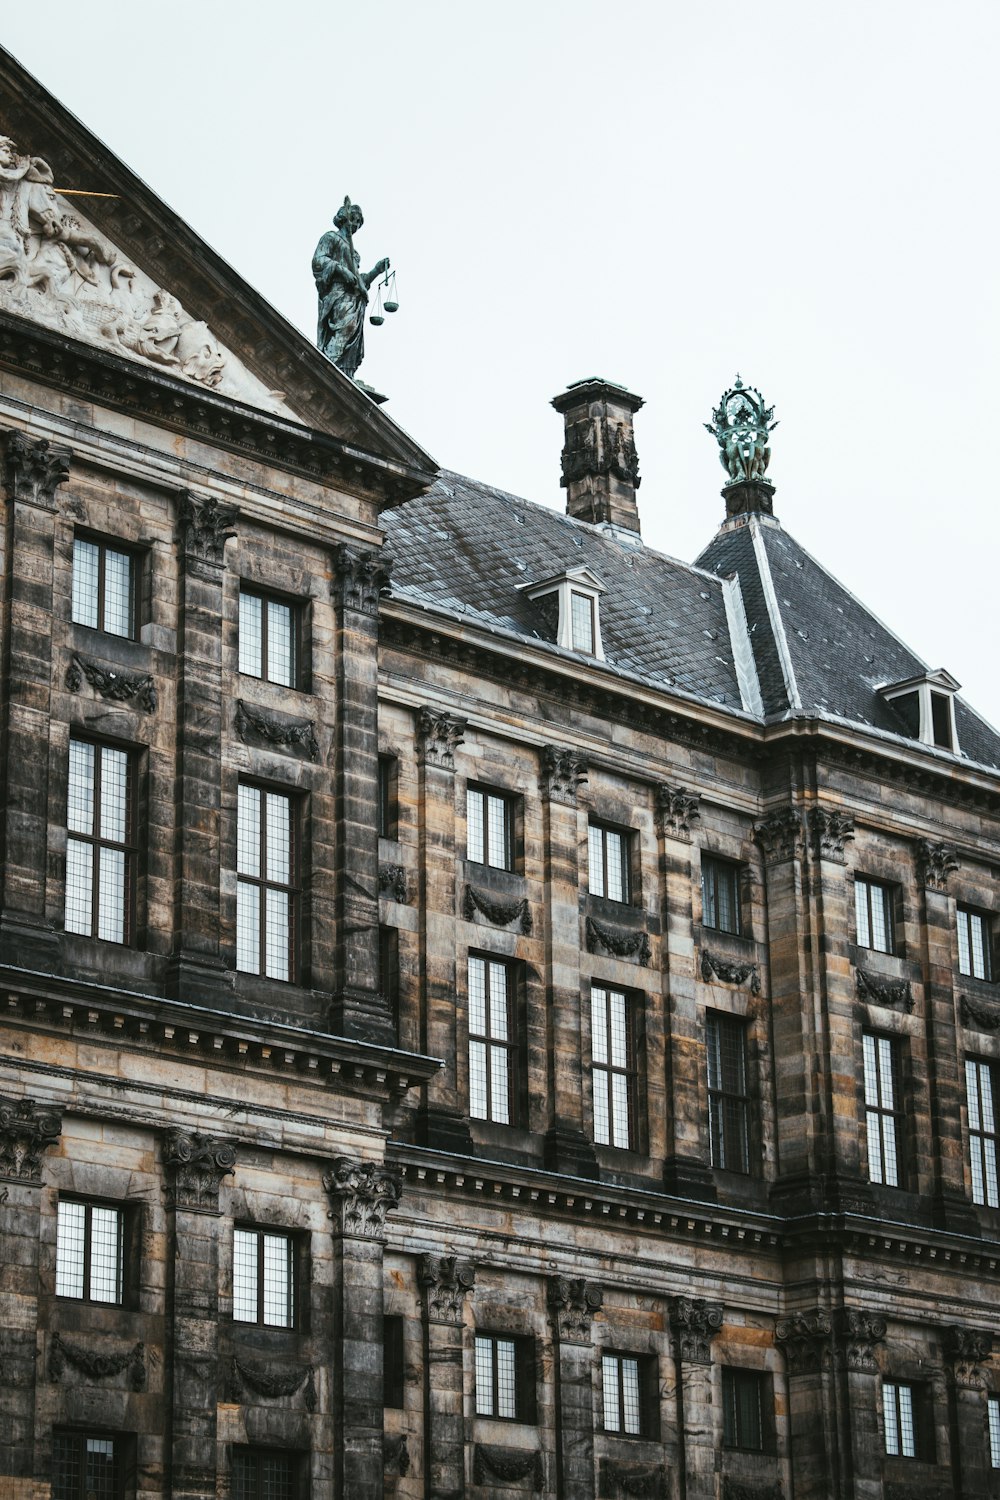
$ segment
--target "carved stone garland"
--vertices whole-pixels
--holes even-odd
[[[214,497],[203,497],[184,490],[179,497],[179,514],[183,526],[184,548],[186,554],[210,563],[221,564],[226,541],[236,535],[234,525],[239,513],[237,507],[221,503]]]
[[[768,863],[775,863],[794,858],[801,853],[802,835],[802,822],[800,813],[794,808],[784,808],[773,813],[754,828],[753,833],[754,838],[761,848]]]
[[[408,900],[408,888],[405,868],[401,865],[389,864],[380,866],[378,872],[378,887],[380,895],[386,895],[398,903],[406,904]]]
[[[450,769],[454,769],[454,750],[464,742],[464,735],[467,724],[466,719],[442,711],[423,708],[418,712],[417,733],[421,755],[425,763]]]
[[[545,746],[542,752],[542,763],[544,790],[550,800],[568,806],[576,806],[579,785],[587,779],[587,769],[585,760],[574,752],[553,746]]]
[[[360,552],[343,543],[334,549],[332,592],[333,600],[337,605],[371,615],[377,614],[381,595],[389,590],[393,560],[391,555],[383,551],[371,550]]]
[[[237,701],[234,719],[234,728],[242,741],[255,738],[278,748],[300,749],[313,761],[318,760],[320,751],[313,722],[278,714],[248,703],[241,699]]]
[[[529,1477],[532,1481],[531,1493],[540,1492],[544,1486],[544,1473],[541,1455],[539,1451],[475,1443],[473,1469],[473,1482],[478,1485],[488,1485],[494,1480],[512,1484]]]
[[[904,1010],[911,1014],[915,1004],[910,982],[906,980],[893,980],[885,979],[859,967],[856,971],[856,984],[859,997],[887,1007]]]
[[[33,1099],[16,1099],[0,1098],[0,1179],[36,1185],[41,1183],[41,1160],[44,1150],[59,1138],[62,1126],[61,1111],[37,1104]]]
[[[147,1376],[144,1343],[138,1342],[129,1350],[113,1354],[91,1351],[63,1338],[59,1332],[55,1332],[50,1343],[48,1367],[50,1381],[59,1382],[68,1365],[93,1381],[111,1378],[127,1370],[131,1389],[139,1392],[145,1388]]]
[[[959,1006],[960,1016],[963,1023],[976,1029],[986,1032],[992,1032],[1000,1030],[1000,1008],[996,1008],[973,1001],[965,996],[961,996]]]
[[[163,1162],[169,1173],[168,1203],[170,1207],[215,1214],[219,1213],[219,1192],[223,1178],[234,1172],[237,1159],[237,1144],[233,1141],[187,1131],[179,1127],[171,1127],[164,1135]]]
[[[237,1402],[245,1402],[246,1390],[266,1400],[274,1400],[293,1395],[304,1387],[304,1405],[309,1412],[316,1411],[317,1395],[314,1378],[315,1370],[313,1365],[289,1369],[283,1365],[262,1363],[234,1354],[231,1362],[230,1381],[232,1399]]]
[[[653,1500],[663,1500],[666,1494],[666,1473],[664,1464],[654,1465],[603,1458],[600,1464],[600,1482],[599,1493],[602,1500],[619,1500],[619,1496],[634,1497],[649,1497]]]
[[[723,1483],[723,1500],[783,1500],[783,1489],[779,1480],[768,1484],[755,1484],[736,1479],[731,1476],[726,1476]]]
[[[760,968],[756,962],[749,961],[742,963],[731,962],[703,948],[701,954],[700,968],[703,981],[710,983],[715,979],[731,984],[740,985],[748,981],[751,993],[758,996],[761,992]]]
[[[424,1291],[429,1319],[456,1325],[462,1322],[465,1296],[475,1287],[476,1264],[453,1256],[439,1256],[424,1253],[419,1260],[418,1281]]]
[[[818,854],[822,857],[843,863],[845,842],[855,838],[855,827],[854,820],[836,810],[817,807],[810,812],[810,823]]]
[[[134,702],[144,713],[154,713],[157,707],[157,693],[154,679],[151,674],[130,674],[111,669],[75,654],[66,670],[65,685],[68,691],[76,693],[81,690],[84,680],[101,696],[107,700],[125,703]]]
[[[495,926],[508,926],[516,920],[523,935],[530,935],[533,924],[528,898],[514,899],[507,901],[495,900],[489,894],[466,884],[462,909],[464,920],[472,921],[477,911]]]
[[[775,1326],[775,1341],[784,1351],[790,1375],[795,1375],[812,1372],[820,1368],[831,1347],[833,1324],[830,1314],[821,1308],[808,1313],[800,1313],[778,1320]]]
[[[956,849],[949,844],[922,839],[916,841],[918,871],[922,882],[928,889],[942,891],[946,889],[948,876],[960,867]]]
[[[557,1276],[550,1279],[548,1289],[548,1305],[560,1339],[572,1343],[590,1343],[593,1316],[603,1306],[603,1291],[600,1286],[583,1278],[571,1278]]]
[[[16,430],[7,433],[4,472],[4,482],[9,496],[13,501],[53,509],[56,488],[68,478],[72,451],[67,447],[51,443],[46,439],[33,439]]]
[[[724,1313],[723,1304],[711,1303],[703,1299],[680,1297],[673,1302],[670,1313],[670,1319],[677,1341],[679,1359],[688,1363],[701,1364],[711,1364],[711,1341],[722,1325]]]
[[[585,923],[587,950],[591,952],[605,951],[616,957],[625,959],[633,958],[640,967],[648,967],[651,959],[651,948],[648,936],[644,930],[636,932],[609,926],[588,916]]]
[[[692,823],[700,819],[699,805],[702,796],[664,783],[657,786],[656,793],[657,823],[662,834],[689,841]]]
[[[401,1176],[399,1172],[378,1163],[358,1161],[343,1157],[335,1160],[330,1170],[324,1174],[323,1183],[332,1203],[329,1217],[336,1222],[342,1235],[356,1238],[379,1239],[383,1238],[386,1213],[398,1206],[402,1192]]]

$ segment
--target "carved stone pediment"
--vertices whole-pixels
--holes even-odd
[[[0,1178],[23,1183],[36,1184],[41,1183],[41,1162],[43,1151],[60,1137],[62,1127],[60,1111],[38,1105],[34,1100],[0,1098]]]

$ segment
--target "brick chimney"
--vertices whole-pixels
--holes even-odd
[[[554,408],[564,416],[565,426],[561,484],[567,491],[567,514],[591,523],[608,522],[637,533],[640,527],[636,496],[640,481],[633,432],[633,417],[644,401],[621,386],[595,377],[575,382],[551,402]]]

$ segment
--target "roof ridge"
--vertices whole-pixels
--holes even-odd
[[[801,711],[802,705],[783,620],[777,598],[769,561],[757,516],[750,516],[749,529],[768,616],[776,646],[789,705],[793,711]]]

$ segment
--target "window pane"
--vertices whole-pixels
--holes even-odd
[[[881,1117],[876,1111],[868,1110],[866,1117],[869,1173],[870,1181],[877,1183],[883,1183]]]
[[[264,1280],[264,1324],[270,1326],[287,1327],[291,1325],[291,1268],[291,1244],[287,1236],[266,1234],[263,1237]]]
[[[889,937],[889,926],[890,922],[888,892],[882,887],[872,884],[869,888],[871,908],[871,946],[877,951],[888,952],[890,948]]]
[[[119,1210],[108,1206],[94,1205],[91,1210],[91,1252],[89,1297],[95,1302],[116,1303],[121,1302],[122,1266],[122,1250],[121,1217]]]
[[[626,1433],[633,1435],[640,1435],[640,1403],[638,1362],[631,1358],[623,1358],[622,1363],[623,1412],[623,1426]]]
[[[631,1144],[630,1140],[627,1079],[623,1074],[615,1072],[612,1076],[613,1126],[613,1144],[619,1149],[628,1149]]]
[[[754,1374],[741,1374],[737,1381],[737,1420],[740,1447],[760,1451],[762,1444],[761,1382]]]
[[[470,1032],[482,1036],[486,1034],[486,961],[477,957],[470,957],[468,961],[469,1015]]]
[[[509,1419],[515,1419],[517,1415],[516,1397],[515,1346],[513,1340],[497,1339],[495,1344],[497,1365],[497,1416]]]
[[[253,1232],[236,1228],[234,1236],[233,1305],[233,1320],[253,1323],[257,1322],[258,1278],[257,1234]]]
[[[92,628],[98,627],[98,584],[99,546],[92,542],[78,538],[74,539],[72,590],[72,621]]]
[[[126,854],[121,850],[102,846],[99,851],[99,870],[98,937],[103,940],[119,943],[125,942],[126,928]]]
[[[863,1038],[864,1078],[864,1087],[865,1101],[867,1105],[877,1106],[880,1102],[876,1054],[876,1037],[866,1033]]]
[[[606,1069],[595,1066],[593,1080],[594,1110],[594,1124],[595,1142],[602,1144],[610,1144],[610,1105],[609,1094],[610,1076]]]
[[[591,598],[572,591],[571,598],[572,644],[574,649],[592,654],[594,649],[593,612],[593,603]]]
[[[723,865],[715,865],[717,912],[717,924],[720,931],[735,932],[737,927],[736,917],[735,882],[735,874],[731,869]]]
[[[265,896],[266,926],[266,977],[288,981],[290,974],[290,909],[288,892],[268,887]]]
[[[132,577],[133,565],[132,558],[127,554],[107,548],[105,554],[105,586],[103,627],[106,632],[128,638],[132,633]]]
[[[625,836],[618,832],[606,831],[605,836],[607,851],[607,898],[621,902],[626,901],[625,848]]]
[[[258,973],[260,969],[260,900],[258,887],[238,882],[237,887],[237,967],[241,972]]]
[[[610,1060],[613,1067],[626,1068],[628,1060],[626,1008],[626,998],[625,993],[613,990],[606,993],[610,1011]]]
[[[896,1125],[895,1117],[890,1114],[883,1114],[881,1118],[882,1130],[882,1139],[885,1179],[886,1184],[894,1187],[899,1185],[897,1152]]]
[[[487,799],[488,817],[488,861],[491,866],[498,868],[508,868],[506,818],[506,804],[502,798],[490,796]]]
[[[506,967],[501,963],[489,962],[490,1011],[490,1035],[495,1039],[507,1041],[508,1035],[508,1003]]]
[[[971,970],[973,976],[982,979],[987,979],[989,975],[987,959],[986,922],[980,914],[971,913],[969,919],[972,955]]]
[[[903,1456],[910,1457],[916,1457],[915,1431],[914,1430],[912,1388],[907,1385],[899,1385],[898,1390],[899,1416],[899,1438],[900,1446]]]
[[[510,1096],[509,1083],[509,1060],[506,1048],[495,1045],[491,1050],[492,1117],[495,1122],[503,1124],[510,1124],[509,1100]]]
[[[621,1418],[618,1375],[619,1360],[613,1356],[602,1356],[602,1367],[604,1427],[608,1431],[617,1432],[621,1430]]]
[[[281,884],[290,884],[291,841],[290,836],[290,799],[284,795],[268,792],[266,796],[266,828],[267,856],[266,879]]]
[[[483,814],[484,794],[478,790],[467,789],[467,855],[470,862],[483,864],[485,855],[484,836],[484,818]]]
[[[56,1296],[82,1298],[84,1294],[85,1228],[86,1208],[83,1203],[59,1201],[57,1216]]]
[[[262,599],[258,596],[241,592],[239,610],[239,672],[260,678],[262,673]]]
[[[603,830],[591,824],[588,830],[589,879],[588,881],[590,893],[599,896],[605,895],[603,855],[604,843]]]
[[[477,1336],[475,1342],[476,1384],[476,1411],[478,1415],[494,1416],[493,1387],[493,1341],[489,1338]]]
[[[892,1043],[888,1038],[880,1037],[877,1042],[878,1052],[878,1064],[880,1091],[881,1096],[879,1101],[884,1109],[895,1109],[893,1054]]]
[[[92,891],[94,846],[70,838],[67,844],[66,896],[64,925],[67,932],[90,936],[92,932]]]
[[[960,972],[965,975],[972,975],[970,944],[970,930],[971,914],[959,908],[957,914],[957,934]]]
[[[291,607],[287,604],[270,599],[267,603],[268,617],[268,653],[267,676],[273,682],[290,687],[293,683],[293,620]]]
[[[608,993],[605,989],[594,986],[591,991],[592,1031],[592,1055],[595,1063],[604,1064],[608,1062]]]
[[[486,1046],[482,1041],[470,1040],[470,1113],[474,1119],[488,1119],[487,1063],[486,1058]]]
[[[69,755],[68,806],[67,824],[69,831],[90,835],[94,834],[94,768],[95,746],[91,743],[70,739]]]
[[[105,746],[100,749],[101,777],[101,837],[114,842],[125,842],[127,835],[128,787],[128,757],[125,752]]]
[[[104,1439],[87,1438],[85,1452],[85,1480],[86,1500],[113,1500],[116,1492],[116,1469],[113,1439]]]
[[[1000,1468],[1000,1398],[989,1397],[988,1402],[989,1436],[990,1446],[990,1463],[992,1468]]]
[[[855,879],[855,897],[857,936],[858,945],[867,948],[871,948],[871,932],[868,914],[868,884],[864,880]]]
[[[257,787],[240,784],[238,790],[238,841],[237,864],[238,873],[252,877],[260,877],[260,815],[261,793]]]

